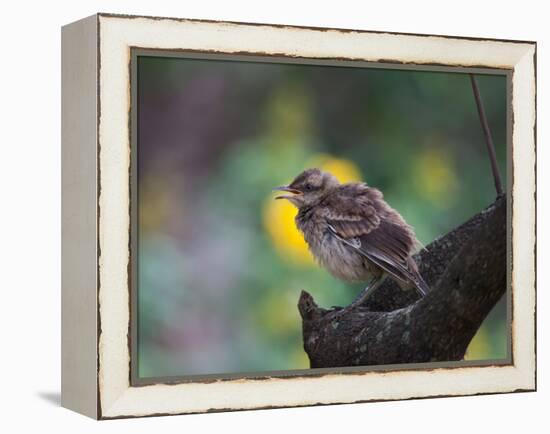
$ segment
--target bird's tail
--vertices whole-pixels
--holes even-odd
[[[415,252],[426,251],[428,251],[427,247],[419,240],[417,238],[415,241]]]
[[[422,277],[418,272],[416,276],[415,286],[418,291],[423,298],[429,291],[429,287]]]
[[[418,292],[423,297],[430,291],[429,287],[422,277],[418,269],[416,262],[410,256],[408,259],[408,267],[411,274],[411,280]]]

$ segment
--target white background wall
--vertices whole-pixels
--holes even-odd
[[[550,241],[548,227],[548,174],[549,64],[548,14],[542,1],[439,1],[337,1],[325,6],[322,2],[276,1],[202,1],[192,2],[155,0],[48,2],[13,0],[2,4],[0,25],[2,52],[0,67],[0,234],[0,401],[0,430],[7,433],[28,431],[109,432],[227,432],[340,432],[351,429],[361,432],[484,433],[548,432],[550,425],[548,410],[550,404],[549,355],[549,287],[548,258]],[[59,407],[60,373],[60,26],[99,11],[135,14],[409,32],[529,40],[538,41],[538,158],[539,162],[538,243],[538,367],[539,391],[535,393],[381,403],[124,420],[97,423]]]

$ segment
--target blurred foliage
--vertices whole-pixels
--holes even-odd
[[[140,377],[299,369],[308,368],[308,360],[302,348],[301,322],[296,305],[301,288],[312,292],[321,306],[344,305],[352,300],[362,285],[341,283],[314,263],[293,221],[296,211],[285,201],[273,201],[272,188],[288,182],[305,167],[319,166],[334,173],[341,181],[362,180],[382,190],[387,201],[402,213],[425,245],[449,231],[492,202],[495,195],[483,137],[467,74],[147,57],[138,58],[138,177],[139,193],[138,308],[138,364]],[[495,140],[500,168],[506,180],[506,77],[485,75],[478,80]],[[504,300],[496,306],[468,348],[468,359],[506,358],[506,306]]]

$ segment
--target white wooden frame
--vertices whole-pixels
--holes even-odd
[[[523,42],[277,26],[107,15],[99,14],[66,26],[63,30],[63,241],[62,402],[64,406],[98,419],[136,416],[306,405],[534,390],[536,386],[535,328],[535,77],[536,44]],[[130,322],[129,275],[130,192],[129,187],[130,148],[129,128],[130,86],[130,47],[224,53],[244,53],[320,59],[343,59],[355,61],[388,62],[429,66],[434,64],[465,68],[500,68],[512,70],[513,150],[512,220],[513,356],[511,365],[354,373],[329,373],[291,378],[245,379],[132,386],[130,380],[129,326]]]

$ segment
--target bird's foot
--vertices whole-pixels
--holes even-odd
[[[345,307],[336,306],[332,306],[330,313],[332,321],[333,320],[337,320],[349,313],[357,307],[357,305],[353,304],[352,304]]]

